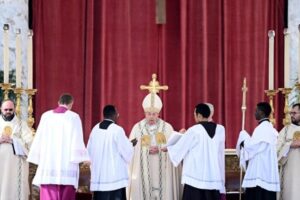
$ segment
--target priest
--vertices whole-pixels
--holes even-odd
[[[298,200],[300,195],[299,184],[300,186],[300,175],[299,171],[300,155],[300,104],[298,103],[293,105],[290,113],[291,119],[292,124],[287,125],[280,131],[277,146],[278,159],[280,167],[281,191],[279,196],[279,200]]]
[[[122,127],[116,124],[119,115],[114,105],[106,105],[103,110],[103,121],[94,126],[90,135],[87,147],[91,160],[91,177],[90,190],[94,192],[93,199],[94,200],[113,199],[126,200],[126,188],[128,185],[129,180],[128,173],[128,165],[132,158],[133,154],[133,148],[132,144],[128,139]]]
[[[213,122],[209,121],[210,109],[206,104],[200,104],[196,105],[194,112],[194,117],[196,124],[188,129],[179,140],[175,144],[168,146],[168,152],[173,165],[178,166],[183,159],[182,184],[184,183],[183,200],[219,200],[221,197],[220,193],[225,193],[225,165],[224,161],[225,141],[225,131],[224,127]]]
[[[73,97],[69,94],[62,94],[59,99],[58,105],[55,109],[45,112],[42,116],[31,148],[28,157],[28,161],[34,164],[38,165],[36,173],[33,180],[34,185],[40,186],[40,200],[75,200],[75,192],[78,186],[79,170],[79,163],[86,161],[89,161],[89,156],[84,144],[83,138],[82,125],[79,115],[71,110],[73,103]]]
[[[0,178],[0,199],[7,200],[28,200],[29,196],[29,184],[28,180],[29,168],[28,162],[26,160],[29,148],[33,138],[33,134],[31,130],[28,126],[26,122],[18,118],[15,112],[15,106],[12,100],[8,99],[3,101],[1,105],[0,130],[1,130],[0,137],[0,157],[1,161]]]
[[[165,144],[173,130],[171,125],[159,117],[159,114],[162,108],[162,102],[159,96],[156,94],[161,87],[156,80],[156,76],[154,73],[153,79],[147,87],[150,93],[145,97],[142,104],[145,115],[144,119],[135,124],[130,134],[130,139],[137,139],[137,144],[134,150],[134,156],[130,166],[130,185],[128,189],[128,195],[130,200],[150,200],[154,199],[161,200],[179,200],[181,197],[179,172],[180,168],[173,167],[166,151]]]
[[[279,177],[277,157],[276,151],[276,147],[278,132],[274,129],[272,124],[269,120],[269,116],[271,112],[271,106],[266,102],[261,102],[256,105],[255,117],[258,122],[258,126],[255,128],[253,133],[251,137],[245,130],[242,130],[239,135],[238,141],[236,146],[236,150],[240,158],[240,162],[243,167],[246,168],[246,161],[248,161],[248,164],[242,185],[243,188],[246,188],[245,193],[246,200],[276,200],[276,192],[280,191]]]

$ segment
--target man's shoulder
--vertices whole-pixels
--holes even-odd
[[[173,128],[172,125],[168,122],[160,118],[161,122],[164,123],[165,127],[170,128],[174,129]]]

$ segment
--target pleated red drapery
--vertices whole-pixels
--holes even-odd
[[[91,128],[102,118],[102,109],[105,104],[115,104],[120,114],[119,123],[129,133],[134,123],[143,118],[142,101],[147,92],[139,90],[139,86],[150,81],[152,73],[157,73],[160,83],[168,85],[170,89],[166,92],[159,92],[164,104],[161,116],[173,125],[175,129],[191,126],[193,122],[193,111],[196,104],[202,102],[210,102],[215,105],[215,121],[224,125],[227,133],[227,147],[234,147],[241,127],[242,80],[246,76],[248,85],[246,120],[246,130],[252,131],[256,124],[254,117],[254,109],[257,102],[266,100],[264,92],[268,84],[268,30],[272,29],[276,30],[275,47],[275,87],[282,87],[283,79],[283,0],[233,0],[229,1],[193,0],[178,0],[166,1],[167,22],[164,26],[155,24],[155,0],[144,1],[136,0],[88,0],[82,1],[72,0],[66,1],[52,0],[50,1],[33,1],[34,55],[35,77],[35,86],[38,90],[35,100],[35,115],[38,123],[41,113],[56,106],[59,95],[63,92],[71,92],[75,98],[74,111],[78,112],[83,120],[85,141],[87,141]],[[275,103],[276,118],[280,116],[279,104]]]

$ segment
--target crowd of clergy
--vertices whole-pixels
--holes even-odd
[[[34,138],[32,136],[32,130],[21,120],[15,114],[15,106],[12,100],[2,101],[1,110],[0,127],[3,131],[0,138],[0,156],[1,160],[0,181],[0,200],[28,200],[29,193],[28,174],[28,162],[37,165],[37,170],[33,179],[33,184],[39,187],[41,200],[75,200],[79,177],[79,163],[89,166],[91,171],[90,190],[93,194],[93,200],[212,200],[226,199],[225,176],[225,127],[212,121],[213,107],[210,103],[200,103],[194,107],[194,116],[195,124],[186,130],[175,131],[171,125],[159,117],[163,104],[159,96],[155,93],[149,93],[144,99],[142,105],[146,117],[135,124],[128,138],[123,128],[117,123],[119,115],[117,108],[113,105],[106,105],[102,110],[103,120],[96,124],[91,131],[87,145],[84,145],[81,119],[78,114],[72,111],[73,97],[69,94],[62,94],[59,99],[57,107],[43,113]],[[278,133],[269,120],[272,109],[268,102],[261,102],[256,105],[255,118],[258,124],[251,135],[244,130],[240,131],[236,146],[236,152],[239,157],[240,165],[245,172],[241,186],[244,188],[244,200],[299,200],[300,174],[297,169],[300,162],[300,104],[293,105],[290,113],[292,124],[286,126]]]

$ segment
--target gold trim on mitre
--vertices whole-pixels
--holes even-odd
[[[163,105],[161,100],[159,96],[153,93],[149,93],[144,99],[142,105],[143,108],[145,112],[152,112],[159,113],[162,108]]]
[[[12,128],[9,126],[5,126],[3,130],[3,135],[9,137],[12,135]]]

